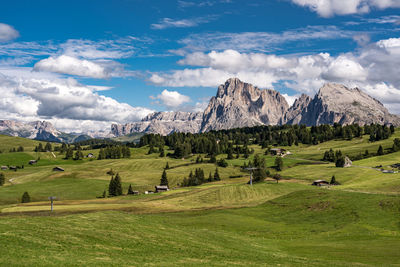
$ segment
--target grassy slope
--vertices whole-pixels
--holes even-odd
[[[5,248],[6,257],[0,258],[0,264],[22,265],[141,265],[146,264],[167,265],[252,265],[319,266],[324,265],[333,266],[366,265],[383,266],[400,265],[397,255],[400,248],[400,174],[384,174],[370,168],[336,168],[331,164],[313,165],[301,159],[319,160],[327,148],[339,148],[346,153],[361,153],[368,147],[383,145],[390,148],[392,140],[387,140],[376,143],[355,139],[351,141],[332,141],[314,146],[302,146],[289,148],[295,155],[284,158],[285,168],[281,175],[291,179],[278,184],[268,182],[251,187],[246,184],[248,177],[229,179],[230,175],[247,175],[238,169],[246,160],[242,158],[228,161],[229,168],[218,168],[223,180],[198,187],[177,189],[163,194],[119,197],[106,199],[94,199],[108,186],[109,176],[105,174],[110,168],[121,173],[125,190],[130,182],[138,190],[150,189],[158,183],[166,161],[173,168],[167,171],[172,187],[197,166],[204,168],[207,175],[215,170],[215,165],[205,163],[193,165],[193,158],[183,160],[159,158],[157,154],[147,155],[147,148],[132,149],[132,159],[67,161],[47,153],[40,153],[41,160],[37,166],[26,166],[23,170],[5,172],[7,179],[12,179],[13,183],[0,188],[0,210],[4,214],[0,219],[0,245]],[[370,167],[378,165],[386,166],[400,162],[400,152],[354,162],[357,166]],[[343,185],[328,190],[309,186],[310,181],[321,178],[329,180],[333,174]],[[48,216],[48,195],[55,195],[59,197],[56,203],[54,216]],[[26,204],[16,204],[24,191],[29,191],[34,201],[45,201]],[[34,214],[45,216],[10,215],[4,216],[5,212],[21,212],[25,211],[42,211]],[[51,168],[58,165],[66,169],[65,173],[52,173]],[[275,157],[266,156],[268,167],[273,166]],[[375,193],[371,194],[349,192],[354,190]],[[94,213],[72,214],[84,211],[99,211]],[[264,154],[260,147],[254,147],[257,153]],[[24,152],[28,155],[37,156],[32,152]]]
[[[0,261],[0,265],[83,265],[87,266],[110,265],[120,266],[124,265],[201,266],[226,266],[230,265],[253,266],[282,264],[286,266],[348,266],[352,265],[391,266],[399,265],[398,251],[400,247],[399,215],[400,201],[398,197],[334,191],[321,189],[297,191],[252,208],[141,215],[123,212],[103,212],[58,216],[48,216],[30,217],[21,216],[2,218],[0,222],[0,243],[4,251]]]

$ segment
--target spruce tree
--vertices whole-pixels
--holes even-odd
[[[109,192],[109,196],[116,196],[116,191],[114,177],[113,175],[110,180],[108,191]]]
[[[30,196],[29,196],[28,192],[24,192],[22,196],[21,203],[27,203],[31,202]]]
[[[165,168],[163,168],[167,170],[170,169],[169,163],[167,161]]]
[[[118,196],[122,195],[122,190],[121,179],[119,175],[119,173],[117,173],[114,179],[115,189],[116,196]]]
[[[5,177],[4,173],[0,173],[0,186],[3,186],[5,182]]]
[[[336,183],[336,179],[334,175],[331,177],[331,179],[330,184],[333,185],[337,184]]]
[[[384,155],[384,151],[382,146],[380,145],[377,152],[378,155]]]
[[[130,183],[127,194],[130,195],[134,194],[131,184]]]
[[[220,177],[218,170],[218,168],[216,168],[214,174],[214,180],[219,181],[221,180]]]
[[[168,182],[167,175],[166,171],[164,170],[161,177],[160,184],[160,185],[165,186],[163,185],[168,186]]]
[[[277,171],[282,171],[283,167],[283,162],[282,157],[278,156],[277,158],[276,156],[275,163],[275,167]]]
[[[209,182],[212,182],[212,175],[210,171],[209,176],[207,181]]]

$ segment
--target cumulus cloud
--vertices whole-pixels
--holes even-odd
[[[161,94],[160,94],[154,99],[159,99],[162,103],[164,105],[168,108],[174,109],[181,106],[186,103],[187,103],[191,101],[190,97],[183,95],[176,91],[169,91],[166,89],[164,90],[163,90]]]
[[[41,71],[45,71],[66,74],[88,77],[95,78],[107,78],[110,76],[105,69],[105,68],[100,65],[93,62],[87,60],[83,60],[68,56],[62,55],[58,57],[51,57],[42,60],[38,62],[34,65],[34,70]]]
[[[371,9],[400,8],[400,1],[398,0],[340,0],[290,0],[295,4],[301,6],[306,7],[317,13],[322,17],[331,17],[335,15],[361,14],[370,12]]]
[[[58,76],[47,73],[43,73],[31,72],[30,68],[16,68],[12,69],[0,69],[0,93],[2,97],[0,101],[0,116],[4,118],[27,119],[31,120],[36,119],[55,121],[78,121],[82,125],[109,125],[113,122],[124,123],[139,120],[154,110],[141,107],[133,107],[128,104],[119,102],[112,98],[104,96],[98,94],[96,89],[91,86],[84,85],[71,78],[66,79]]]
[[[206,17],[202,17],[187,19],[180,19],[176,20],[169,18],[165,18],[161,19],[158,23],[152,24],[151,23],[151,28],[156,30],[160,30],[168,28],[185,28],[198,26],[198,25],[211,22],[217,18],[217,16],[208,16]]]
[[[5,42],[10,41],[19,37],[19,32],[12,27],[12,26],[2,23],[0,23],[0,42]]]
[[[237,77],[262,88],[273,88],[275,84],[279,83],[300,93],[314,94],[325,82],[335,82],[342,83],[348,86],[361,88],[384,103],[394,112],[398,112],[400,103],[400,74],[398,66],[400,59],[400,38],[391,38],[366,45],[355,52],[333,56],[328,53],[323,53],[308,55],[290,55],[280,56],[272,54],[258,53],[243,53],[233,50],[227,50],[219,52],[213,51],[208,53],[196,52],[187,55],[177,63],[188,66],[184,69],[167,72],[153,73],[150,78],[151,82],[158,85],[174,87],[193,86],[215,87],[231,77]]]

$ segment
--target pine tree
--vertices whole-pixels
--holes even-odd
[[[213,180],[212,175],[210,171],[209,176],[207,181],[210,182],[212,182],[212,178]]]
[[[168,186],[168,182],[167,175],[166,171],[164,170],[161,177],[160,184],[161,185],[163,185]]]
[[[121,179],[119,175],[119,173],[117,173],[114,179],[115,189],[116,196],[122,195],[122,190]]]
[[[334,175],[331,177],[331,179],[330,184],[333,185],[337,184],[336,183],[336,179]]]
[[[47,142],[44,149],[46,151],[52,151],[52,145],[48,142]]]
[[[127,194],[130,195],[134,194],[131,184],[130,183]]]
[[[4,173],[0,173],[0,186],[3,186],[5,182],[5,177]]]
[[[170,169],[169,163],[167,161],[165,168],[163,169],[167,170]]]
[[[384,155],[384,151],[382,146],[380,145],[377,152],[378,155]]]
[[[21,203],[27,203],[31,202],[30,196],[29,196],[28,192],[24,192],[22,196]]]
[[[102,196],[102,198],[106,198],[106,190],[104,190]]]
[[[216,168],[214,174],[214,180],[219,181],[221,180],[220,177],[218,170],[218,168]]]
[[[65,159],[71,159],[73,156],[73,152],[72,148],[68,148],[66,152]]]
[[[115,175],[115,173],[112,168],[108,171],[107,172],[106,174],[113,176]]]
[[[110,180],[108,191],[109,192],[109,196],[116,196],[116,192],[115,185],[114,176],[112,176]]]
[[[160,147],[160,155],[158,156],[162,157],[165,157],[165,152],[163,147]]]
[[[79,148],[75,153],[74,160],[81,160],[83,158],[83,154],[81,150]]]
[[[277,171],[282,171],[283,167],[283,162],[282,157],[278,156],[277,158],[276,156],[275,163],[275,167]]]

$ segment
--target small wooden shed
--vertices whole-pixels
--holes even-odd
[[[54,171],[64,171],[64,169],[60,167],[56,166],[58,167],[54,167],[53,170]]]
[[[160,186],[155,186],[155,191],[156,193],[169,191],[169,190],[168,186],[164,185],[158,185]]]
[[[312,184],[312,185],[317,186],[328,186],[329,184],[330,183],[324,180],[315,180]]]

